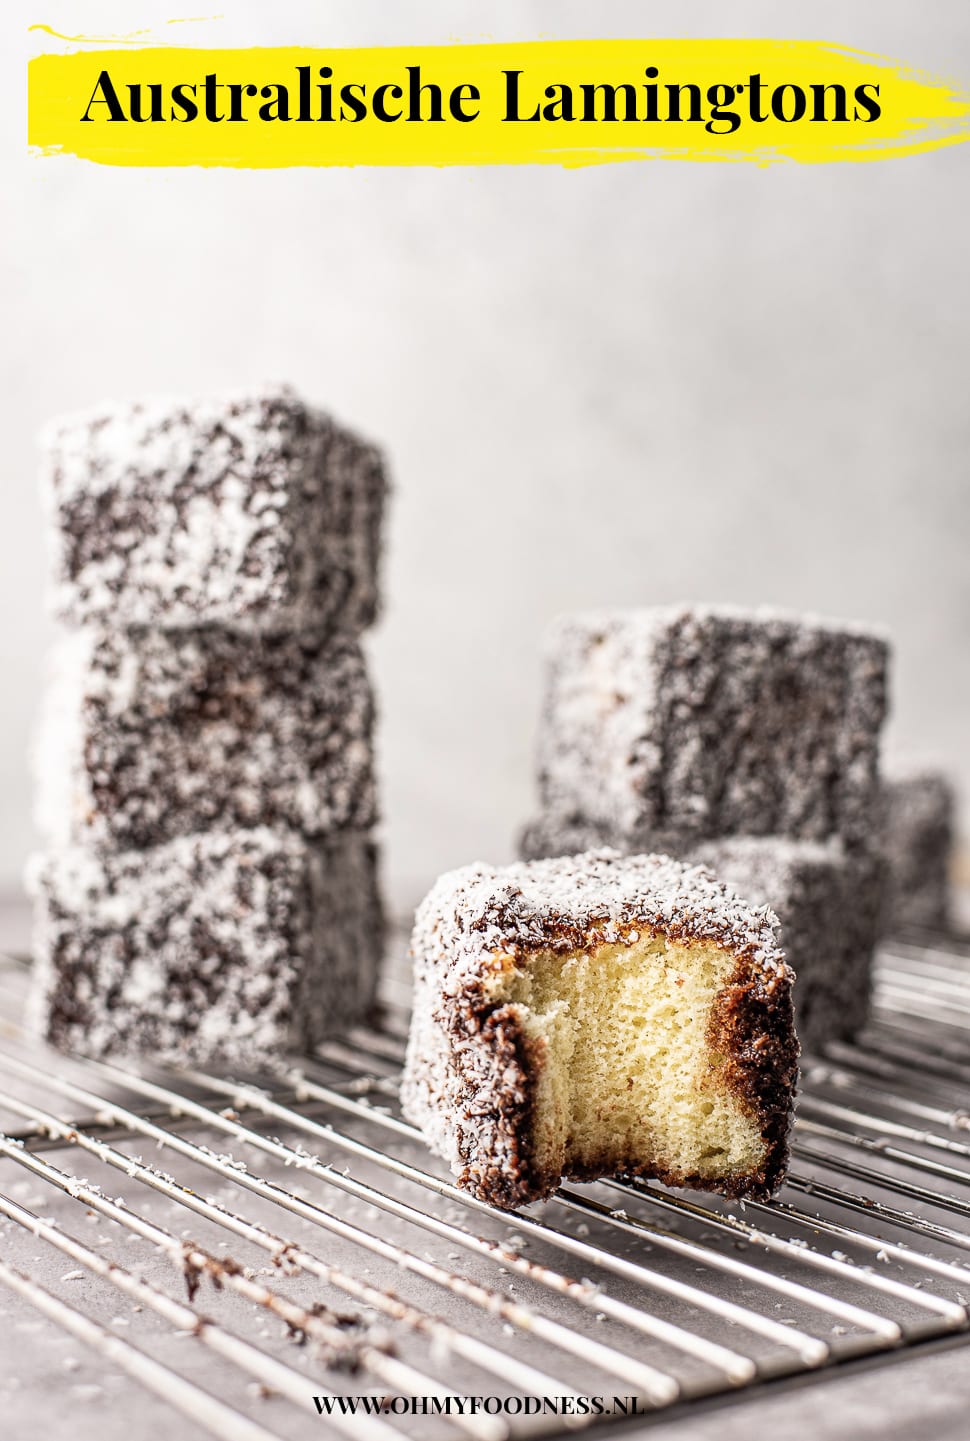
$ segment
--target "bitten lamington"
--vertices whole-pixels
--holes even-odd
[[[624,857],[606,850],[575,857],[514,865],[501,870],[478,864],[443,876],[419,908],[412,940],[416,993],[402,1091],[405,1114],[422,1128],[432,1149],[449,1161],[460,1185],[497,1206],[511,1208],[550,1195],[563,1177],[587,1179],[616,1174],[655,1177],[673,1185],[717,1190],[731,1196],[768,1197],[785,1176],[798,1051],[793,1025],[790,971],[776,942],[774,916],[746,905],[707,871],[658,856]]]
[[[378,610],[378,561],[386,481],[379,451],[301,401],[288,386],[215,399],[143,401],[62,419],[49,426],[45,442],[45,485],[55,542],[53,608],[69,624],[172,627],[214,624],[280,632],[334,625],[351,632],[371,624]]]
[[[367,829],[378,819],[372,747],[374,700],[359,643],[346,635],[324,642],[312,636],[253,635],[211,627],[203,630],[147,631],[87,630],[66,635],[59,643],[35,752],[37,821],[49,844],[90,843],[120,849],[141,849],[202,830],[268,825],[288,827],[312,836],[339,829]]]
[[[220,1061],[249,1067],[288,1051],[302,1051],[363,1017],[372,999],[383,938],[374,846],[367,837],[342,834],[311,844],[289,833],[259,828],[249,831],[218,831],[180,838],[149,851],[99,854],[91,849],[60,850],[34,860],[30,882],[37,901],[36,968],[32,1006],[33,1027],[55,1046],[93,1056],[145,1056],[176,1063]]]
[[[877,825],[879,735],[886,708],[887,643],[861,628],[720,607],[673,607],[565,616],[552,633],[538,752],[540,794],[544,811],[577,817],[621,835],[673,833],[679,835],[774,834],[816,841],[837,834],[848,844],[865,844]]]

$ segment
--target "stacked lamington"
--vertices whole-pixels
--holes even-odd
[[[35,1015],[50,1042],[96,1055],[141,1053],[172,1060],[257,1061],[279,1050],[308,1047],[362,1015],[371,1003],[383,937],[373,831],[377,818],[373,749],[374,698],[359,638],[378,612],[378,566],[386,483],[380,452],[282,388],[239,397],[187,402],[153,401],[66,419],[52,427],[45,442],[45,480],[55,546],[55,606],[70,629],[58,646],[37,749],[38,817],[49,849],[31,867],[38,916]]]
[[[552,633],[538,756],[542,814],[524,831],[520,846],[526,858],[573,853],[604,844],[626,852],[662,852],[707,865],[749,901],[773,908],[782,922],[782,944],[797,975],[795,1001],[802,1044],[811,1051],[834,1037],[851,1035],[864,1021],[868,1005],[871,956],[880,922],[884,867],[879,854],[879,744],[886,707],[888,648],[884,639],[860,627],[726,608],[680,607],[583,614],[564,618]]]

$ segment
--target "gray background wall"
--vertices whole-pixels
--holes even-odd
[[[283,377],[387,445],[396,481],[387,572],[388,616],[372,647],[380,689],[390,877],[400,903],[412,899],[440,869],[478,857],[502,859],[531,804],[530,761],[538,694],[537,648],[547,620],[565,607],[696,598],[774,604],[882,621],[897,637],[892,743],[936,755],[959,772],[969,792],[970,473],[969,146],[882,164],[772,168],[653,164],[562,170],[171,172],[120,170],[25,156],[22,105],[28,22],[106,33],[159,23],[161,37],[193,43],[365,43],[608,35],[773,35],[823,38],[897,56],[970,82],[970,31],[965,0],[842,0],[616,3],[277,0],[223,0],[223,20],[166,30],[176,6],[86,2],[5,7],[2,320],[3,525],[0,529],[0,796],[0,886],[14,887],[32,838],[25,754],[49,630],[42,611],[43,543],[35,490],[34,430],[52,412],[157,389],[197,391]]]

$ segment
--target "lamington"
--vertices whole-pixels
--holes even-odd
[[[635,838],[611,834],[609,825],[590,823],[577,816],[543,812],[526,823],[518,833],[515,847],[519,856],[524,861],[538,860],[576,854],[602,848],[614,848],[628,855],[642,851],[675,855],[685,848],[678,837],[668,837],[666,845],[658,838],[656,844],[638,844]]]
[[[828,1041],[849,1039],[867,1023],[871,996],[871,969],[875,947],[883,927],[887,867],[876,849],[846,849],[836,837],[824,842],[790,840],[786,837],[732,836],[701,842],[685,837],[617,837],[573,818],[543,815],[530,822],[520,834],[519,849],[525,859],[561,856],[609,845],[628,855],[660,848],[686,862],[703,864],[751,904],[770,907],[780,920],[780,943],[795,976],[793,995],[797,1030],[803,1050],[819,1053]]]
[[[883,778],[881,841],[891,880],[887,927],[894,932],[914,929],[946,931],[950,923],[949,867],[953,843],[955,797],[952,785],[944,774],[931,768],[899,763],[896,771]]]
[[[703,863],[754,906],[769,906],[780,920],[780,943],[795,974],[793,995],[798,1036],[804,1051],[819,1053],[829,1041],[850,1039],[864,1026],[869,1015],[873,953],[882,928],[886,867],[876,851],[847,850],[835,839],[825,843],[796,841],[775,837],[727,837],[694,847],[689,859]]]
[[[53,612],[71,624],[102,624],[125,627],[218,625],[268,631],[294,631],[336,624],[350,632],[368,626],[377,615],[380,536],[386,481],[380,451],[305,403],[287,386],[213,399],[158,399],[105,408],[55,421],[45,434],[43,475],[54,540]]]
[[[373,749],[374,699],[360,645],[354,637],[249,633],[211,627],[200,629],[123,631],[91,628],[65,635],[55,650],[52,676],[35,747],[37,821],[49,845],[97,844],[120,849],[141,849],[202,830],[284,826],[311,836],[342,829],[365,830],[377,821]]]
[[[507,1210],[550,1195],[563,1177],[588,1180],[607,1175],[654,1177],[672,1185],[715,1190],[731,1196],[769,1197],[786,1171],[798,1052],[793,1024],[791,975],[777,943],[775,917],[745,903],[704,869],[658,856],[625,857],[609,850],[497,869],[480,863],[442,876],[418,910],[412,941],[415,975],[414,1005],[402,1090],[404,1112],[449,1163],[461,1187]]]
[[[768,611],[696,606],[597,612],[567,616],[553,629],[548,655],[548,677],[538,745],[539,788],[544,811],[575,816],[620,835],[643,833],[704,837],[732,834],[772,834],[815,841],[837,835],[847,844],[865,844],[877,825],[879,736],[886,708],[888,646],[883,638],[860,627],[784,616]]]
[[[310,843],[292,833],[260,827],[251,830],[213,831],[178,838],[150,850],[99,854],[89,847],[54,851],[34,859],[28,878],[36,899],[35,978],[30,1011],[34,1028],[56,1047],[96,1057],[147,1055],[158,1061],[258,1065],[288,1051],[303,1051],[364,1016],[372,1000],[383,939],[374,845],[367,837],[344,834]]]

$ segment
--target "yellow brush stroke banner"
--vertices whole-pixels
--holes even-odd
[[[28,143],[42,154],[69,154],[107,165],[269,168],[300,166],[425,166],[541,164],[572,166],[647,159],[831,162],[908,156],[970,137],[970,99],[964,87],[879,56],[809,41],[640,39],[398,47],[208,49],[144,45],[39,54],[29,62]]]

